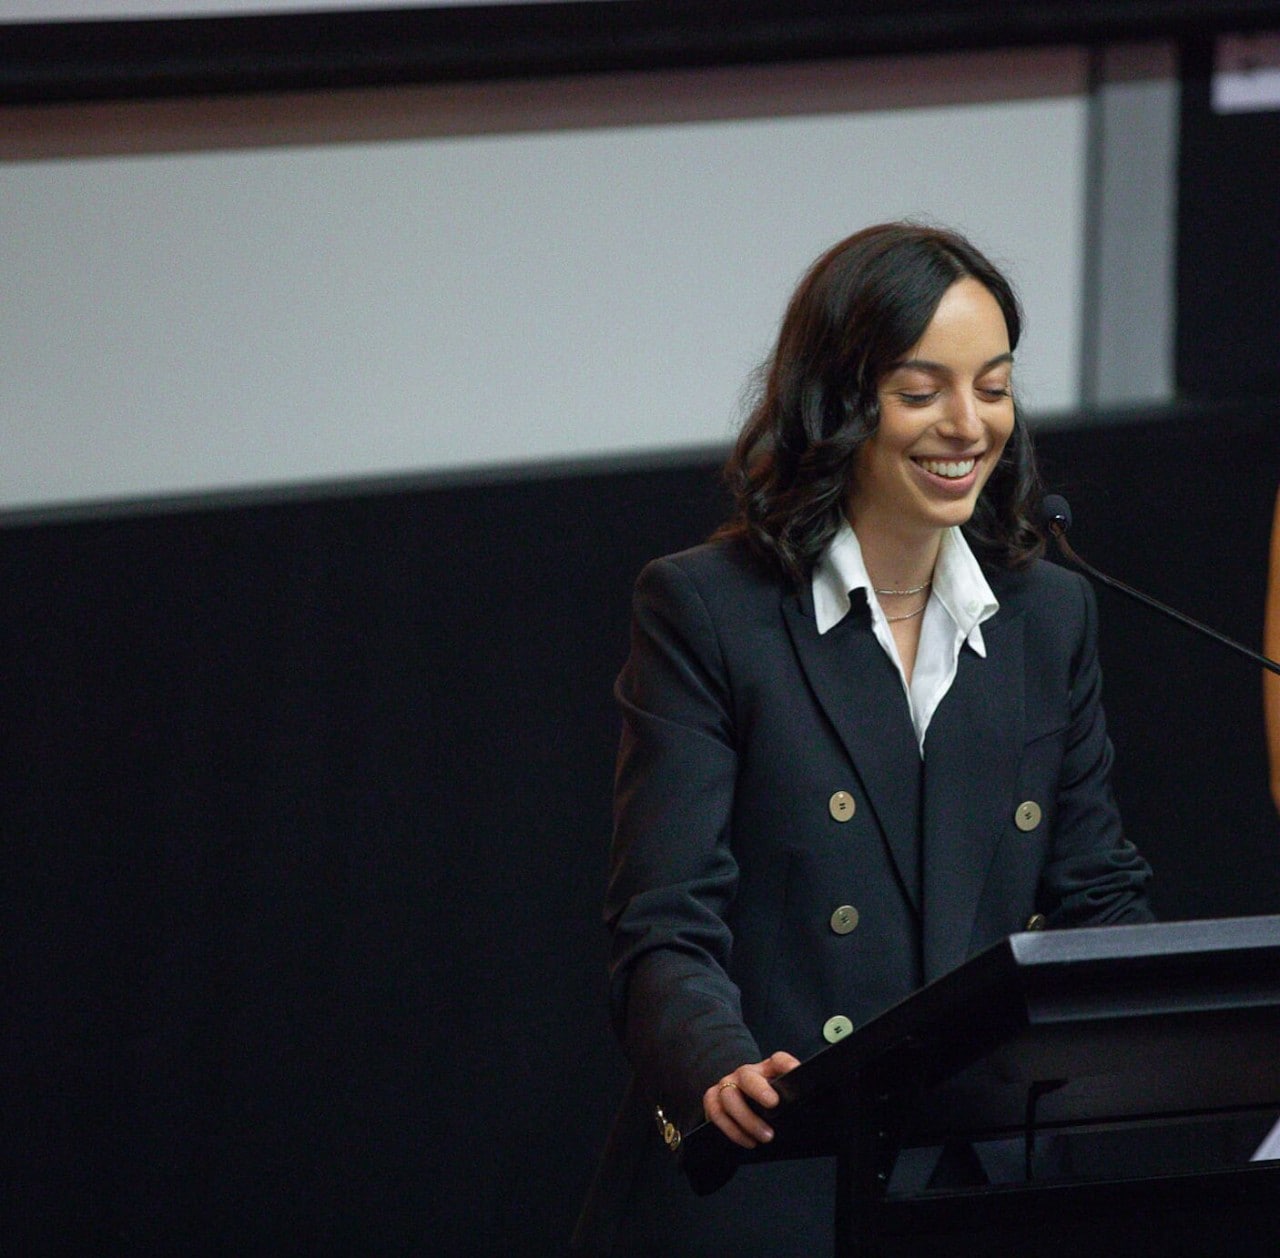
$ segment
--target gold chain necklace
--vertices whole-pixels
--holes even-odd
[[[921,615],[927,606],[927,601],[917,609],[906,614],[895,616],[886,616],[886,621],[891,624],[912,619]]]
[[[873,592],[878,595],[897,596],[908,596],[920,593],[931,586],[932,582],[931,578],[920,585],[907,589],[902,590],[890,588],[882,589],[873,587]]]

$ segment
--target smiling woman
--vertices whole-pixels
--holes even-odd
[[[928,590],[937,562],[943,529],[966,524],[1014,429],[1009,336],[1002,310],[990,291],[974,278],[958,279],[943,295],[921,341],[885,377],[878,391],[879,423],[858,453],[846,510],[877,598],[887,614],[891,601]],[[915,610],[888,616],[905,678],[910,685],[926,600]]]
[[[585,1253],[809,1255],[832,1250],[834,1171],[828,1160],[749,1164],[712,1197],[696,1198],[672,1158],[690,1127],[708,1121],[744,1150],[768,1144],[778,1076],[1004,935],[1019,930],[1148,920],[1148,865],[1123,836],[1109,783],[1112,755],[1100,702],[1094,600],[1082,579],[1038,560],[1043,542],[1029,522],[1039,493],[1031,446],[1011,392],[1012,361],[1022,322],[1006,279],[962,237],[906,223],[861,231],[819,257],[794,294],[728,471],[738,509],[710,544],[648,564],[635,589],[631,651],[616,688],[623,718],[606,920],[612,933],[611,992],[614,1022],[635,1073],[575,1239]],[[952,1150],[925,1160],[920,1185],[983,1175],[973,1152]]]

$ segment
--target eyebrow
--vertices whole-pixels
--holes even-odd
[[[892,372],[906,369],[913,370],[919,370],[936,374],[948,374],[951,369],[944,364],[922,359],[902,360],[888,369]],[[984,373],[999,365],[1006,363],[1012,364],[1014,360],[1014,354],[1010,351],[996,356],[983,364],[980,368],[978,374]]]

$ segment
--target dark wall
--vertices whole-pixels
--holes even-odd
[[[1267,785],[1260,668],[1104,587],[1099,590],[1105,701],[1118,759],[1114,780],[1129,831],[1157,863],[1156,909],[1167,919],[1280,912],[1280,830]],[[1094,565],[1260,651],[1271,518],[1280,480],[1280,430],[1273,402],[1255,405],[1187,408],[1180,417],[1046,434],[1038,442],[1048,478],[1074,505],[1073,546]]]
[[[1213,401],[1232,396],[1271,396],[1280,391],[1280,232],[1280,110],[1222,114],[1213,111],[1211,93],[1215,43],[1208,38],[1188,42],[1183,49],[1179,175],[1177,302],[1177,380],[1180,396]],[[1280,31],[1280,14],[1272,14],[1273,25]]]
[[[567,1234],[622,1081],[604,1012],[602,894],[616,725],[609,688],[625,651],[629,586],[645,558],[698,541],[722,511],[710,461],[663,468],[596,472],[8,527],[0,532],[5,753],[0,796],[4,970],[1,1235],[10,1252],[554,1253]],[[1159,868],[1159,906],[1168,917],[1280,911],[1280,830],[1265,791],[1258,670],[1102,592],[1106,686],[1128,826]],[[1095,562],[1256,645],[1271,506],[1280,477],[1280,428],[1263,412],[1224,412],[1046,435],[1041,444],[1053,482],[1073,499],[1078,548]]]
[[[567,1232],[616,1089],[604,1007],[601,899],[616,726],[609,688],[626,647],[628,586],[645,557],[698,536],[717,512],[713,479],[684,471],[654,475],[623,472],[11,528],[0,533],[4,728],[10,732],[1,793],[5,997],[2,1249],[18,1252],[536,1253]]]

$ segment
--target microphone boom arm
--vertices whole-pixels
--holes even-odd
[[[1275,674],[1280,675],[1280,663],[1248,648],[1219,632],[1126,584],[1099,571],[1077,554],[1066,539],[1066,529],[1061,518],[1056,516],[1048,521],[1048,528],[1056,540],[1059,548],[1066,558],[1094,579],[1170,617],[1187,627],[1208,636],[1241,654]]]

